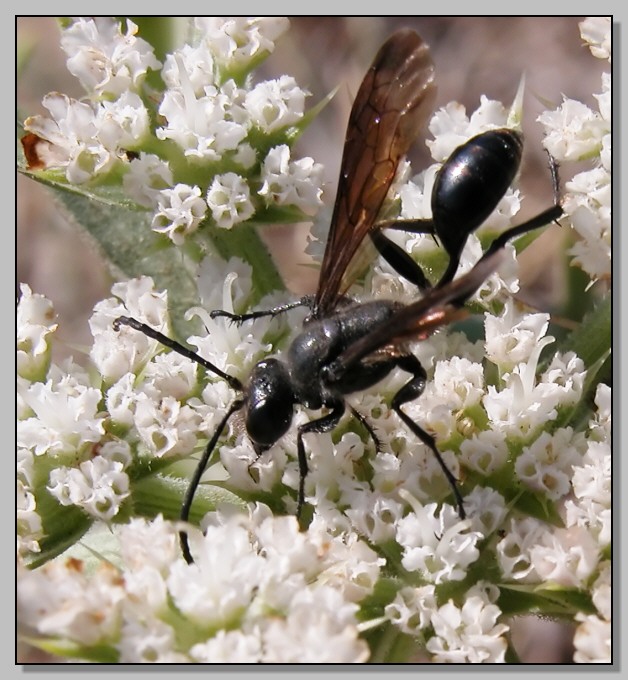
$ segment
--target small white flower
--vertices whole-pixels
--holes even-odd
[[[594,614],[588,615],[578,613],[575,618],[580,624],[574,634],[573,642],[575,650],[574,657],[574,662],[588,664],[597,663],[610,664],[612,660],[612,623]]]
[[[397,524],[397,542],[405,549],[401,564],[409,571],[419,571],[423,578],[437,585],[446,581],[458,581],[464,579],[468,567],[479,558],[477,543],[483,537],[479,533],[468,530],[468,522],[460,521],[455,509],[445,504],[437,517],[437,504],[430,504],[422,507],[416,500],[412,504],[414,512],[401,519]]]
[[[557,353],[553,356],[548,368],[541,374],[540,383],[545,385],[560,406],[576,404],[581,397],[586,371],[583,360],[573,352],[566,352],[565,354]]]
[[[206,17],[196,17],[194,20],[195,26],[205,44],[216,58],[223,66],[246,65],[254,58],[265,52],[271,53],[274,49],[274,41],[284,33],[289,27],[289,20],[284,17],[236,17],[230,18]]]
[[[471,407],[479,402],[484,392],[484,376],[481,364],[472,362],[465,358],[453,357],[448,361],[439,361],[435,367],[433,379],[434,388],[440,395],[443,401],[447,403],[453,410],[461,410]]]
[[[226,229],[231,229],[234,225],[248,220],[256,211],[250,197],[250,189],[245,179],[233,172],[224,174],[215,176],[207,192],[207,205],[217,226]]]
[[[156,400],[169,396],[182,401],[191,395],[197,384],[197,376],[198,364],[174,351],[156,355],[153,360],[147,365],[143,375],[143,390],[152,395]]]
[[[531,545],[529,552],[532,565],[541,582],[557,584],[566,587],[583,588],[599,562],[598,545],[589,532],[580,527],[575,526],[567,529],[557,528],[542,533],[535,545]]]
[[[117,646],[120,655],[117,662],[134,664],[141,663],[185,663],[189,660],[187,656],[179,652],[174,651],[177,645],[175,628],[157,619],[152,619],[146,622],[134,620],[124,622],[120,635],[120,641]]]
[[[386,560],[380,557],[356,533],[349,531],[336,533],[324,522],[313,521],[310,527],[308,540],[314,545],[318,556],[320,572],[318,576],[318,582],[331,586],[342,595],[345,602],[359,602],[373,592]],[[292,521],[291,525],[295,534],[300,534],[297,523]],[[307,570],[307,560],[302,558],[301,571]],[[277,559],[284,560],[278,553]]]
[[[187,341],[196,347],[199,354],[216,365],[225,372],[237,375],[243,380],[248,376],[252,366],[271,350],[272,346],[262,341],[264,335],[261,329],[261,325],[252,332],[244,334],[241,328],[222,318],[212,319],[206,309],[194,308],[191,311],[200,318],[207,331],[206,335],[200,336],[191,336]],[[253,324],[252,330],[259,325]],[[231,282],[226,280],[225,285]]]
[[[27,460],[31,469],[33,456],[30,452],[23,449],[18,449],[18,474],[16,494],[17,554],[22,555],[40,552],[39,540],[44,536],[41,517],[37,511],[36,499],[30,489],[31,482],[19,473],[21,468]]]
[[[385,614],[389,621],[403,632],[414,637],[419,635],[430,623],[432,614],[437,608],[434,584],[418,587],[403,587],[397,594],[392,602],[385,607]]]
[[[546,135],[543,144],[552,157],[559,161],[572,161],[585,159],[599,153],[603,137],[608,131],[608,124],[600,115],[581,102],[565,98],[561,106],[554,111],[545,111],[537,119],[545,128]]]
[[[460,445],[461,462],[467,467],[484,475],[488,476],[506,464],[510,456],[505,433],[498,430],[484,430],[464,439]]]
[[[248,124],[240,103],[242,93],[231,80],[218,89],[213,86],[206,86],[205,93],[197,97],[181,63],[179,68],[182,85],[181,89],[166,90],[158,111],[167,121],[166,125],[155,130],[157,137],[162,140],[171,139],[182,148],[186,156],[204,161],[220,160],[226,152],[235,152],[248,133]]]
[[[261,663],[264,657],[263,644],[259,629],[255,628],[251,633],[245,633],[239,630],[227,631],[221,628],[215,636],[202,643],[195,644],[190,650],[190,656],[198,663],[224,663],[253,664]]]
[[[176,398],[169,396],[163,397],[157,401],[141,392],[136,400],[134,416],[134,423],[138,433],[152,455],[158,458],[190,453],[197,443],[200,418],[197,412],[188,405],[182,405]]]
[[[146,565],[150,565],[162,573],[166,573],[172,563],[180,557],[180,551],[177,533],[173,524],[165,520],[160,515],[150,521],[140,517],[132,518],[129,523],[118,527],[122,559],[129,570],[136,571],[143,569]]]
[[[190,186],[179,182],[175,187],[161,190],[157,196],[157,209],[152,222],[152,227],[154,231],[165,234],[177,245],[183,245],[186,236],[194,232],[204,217],[207,210],[207,205],[201,197],[201,189],[197,186]]]
[[[259,457],[254,450],[247,436],[243,434],[234,440],[230,439],[230,444],[220,447],[219,452],[221,464],[228,475],[230,484],[235,489],[246,491],[270,491],[283,481],[283,476],[287,461],[287,454],[281,442]],[[235,419],[232,423],[232,429],[240,429]],[[296,488],[296,484],[290,485]]]
[[[604,137],[610,139],[610,130],[612,115],[612,95],[611,97],[612,84],[611,73],[602,73],[602,93],[593,95],[598,102],[598,108],[603,119],[609,123],[609,135]],[[605,164],[606,169],[610,171],[610,166]]]
[[[48,490],[62,505],[77,505],[90,515],[107,522],[111,520],[119,511],[122,501],[130,495],[128,475],[123,471],[124,467],[122,463],[98,456],[92,459],[82,462],[78,468],[59,467],[52,470],[50,474]]]
[[[600,548],[605,548],[610,546],[612,538],[612,510],[607,503],[600,503],[586,497],[573,501],[567,500],[564,507],[565,525],[571,527],[580,527],[586,529],[589,534],[596,540]]]
[[[578,434],[574,435],[572,428],[562,428],[551,434],[545,431],[530,445],[524,448],[515,463],[515,470],[519,478],[529,487],[544,494],[551,500],[555,501],[569,493],[571,489],[571,478],[572,466],[580,459],[584,438]]]
[[[120,464],[123,469],[127,468],[132,462],[132,456],[130,444],[123,440],[111,440],[103,443],[100,447],[99,452],[99,456],[105,460],[115,463]]]
[[[508,298],[500,316],[485,314],[485,344],[487,359],[498,365],[503,372],[510,370],[517,364],[528,360],[537,344],[546,334],[549,322],[549,314],[542,313],[534,314],[520,312],[516,307],[512,298]]]
[[[399,187],[397,192],[401,202],[401,206],[400,217],[404,219],[429,219],[432,217],[431,202],[431,196],[435,178],[437,173],[440,168],[440,164],[433,164],[424,170],[407,182]]]
[[[468,515],[471,519],[473,529],[477,531],[484,536],[489,536],[501,526],[507,514],[507,509],[505,500],[501,494],[489,487],[484,487],[476,486],[471,493],[465,496],[465,507]]]
[[[610,387],[599,385],[596,395],[597,413],[590,423],[591,438],[587,442],[587,448],[581,459],[573,467],[572,483],[575,499],[566,501],[564,509],[566,527],[578,526],[586,529],[597,541],[601,548],[608,546],[611,540],[611,497],[611,484],[612,464],[610,438],[611,433],[610,426]]]
[[[322,204],[322,180],[323,166],[309,157],[290,162],[290,148],[286,145],[281,145],[270,150],[264,161],[262,172],[263,187],[257,192],[265,198],[268,204],[287,205],[295,205],[307,215],[314,215]]]
[[[146,363],[153,355],[162,349],[158,342],[133,329],[123,326],[117,332],[113,327],[114,320],[120,316],[131,316],[167,334],[167,314],[168,304],[166,292],[155,292],[153,280],[149,277],[141,277],[130,281],[117,283],[112,286],[112,292],[116,297],[98,302],[88,323],[95,341],[89,355],[101,374],[110,382],[117,380],[127,373],[136,371]]]
[[[530,554],[531,550],[541,539],[546,529],[544,523],[530,517],[519,520],[511,519],[506,536],[496,545],[496,551],[500,568],[505,579],[526,582],[538,582],[538,576],[534,570]]]
[[[141,152],[139,157],[130,161],[127,173],[123,176],[123,185],[125,192],[132,200],[145,207],[153,209],[157,208],[160,191],[173,185],[173,175],[168,163],[162,160],[157,155]]]
[[[340,492],[341,504],[351,505],[354,500],[354,491],[361,486],[355,479],[354,470],[354,464],[363,458],[365,451],[365,445],[362,439],[354,432],[348,432],[343,435],[338,443],[334,444],[329,434],[316,434],[316,445],[311,451],[312,471],[311,478],[307,479],[307,485],[315,488],[314,495],[318,494],[316,488],[320,486],[320,492],[322,496],[333,494],[336,489]]]
[[[375,261],[366,276],[364,285],[365,291],[369,292],[372,297],[387,300],[393,299],[408,304],[415,301],[417,296],[417,291],[416,287],[398,274],[391,265],[381,258]],[[401,232],[393,232],[387,236],[407,249],[410,245],[406,239],[405,243],[399,243],[399,239],[395,236]]]
[[[50,117],[36,115],[28,118],[24,122],[24,128],[41,138],[37,146],[37,154],[45,168],[64,168],[68,182],[75,184],[85,183],[98,173],[107,172],[117,160],[115,154],[111,154],[97,139],[97,122],[95,112],[89,105],[70,98],[65,95],[53,92],[43,97],[42,104],[50,112]]]
[[[78,78],[88,91],[98,97],[107,95],[115,97],[130,89],[136,90],[141,83],[148,69],[158,69],[161,65],[154,55],[152,46],[141,38],[136,37],[139,28],[130,20],[126,19],[127,27],[126,34],[122,34],[120,23],[108,17],[98,17],[94,19],[78,19],[62,31],[61,46],[68,56],[67,65],[69,71]]]
[[[72,371],[69,375],[62,371],[50,376],[46,383],[33,383],[22,393],[22,397],[35,415],[17,423],[17,436],[18,446],[32,450],[37,457],[48,453],[57,455],[81,452],[92,444],[98,442],[104,434],[104,417],[99,411],[99,404],[102,398],[101,391],[85,384],[81,379],[81,373],[77,366],[72,366]]]
[[[578,464],[573,465],[573,477],[574,493],[576,497],[581,499],[585,498],[610,507],[611,493],[611,450],[608,442],[599,442],[589,441],[587,451]]]
[[[226,536],[226,528],[209,526],[199,545],[197,532],[190,532],[189,537],[196,563],[190,566],[179,560],[172,565],[167,581],[168,589],[174,604],[184,615],[204,626],[229,627],[251,603],[266,571],[264,558],[251,550],[249,531],[232,523]]]
[[[516,366],[511,373],[503,376],[504,385],[500,391],[493,385],[488,385],[488,394],[483,398],[483,403],[493,427],[506,433],[521,437],[527,436],[540,426],[557,417],[559,408],[576,403],[580,397],[584,380],[585,372],[583,362],[571,352],[563,356],[556,354],[549,367],[537,382],[536,369],[540,353],[544,346],[554,340],[547,337],[538,342],[527,363],[523,362]]]
[[[120,149],[134,149],[140,146],[142,142],[150,133],[148,112],[140,97],[135,93],[126,91],[116,101],[110,102],[104,101],[98,106],[96,121],[98,139],[105,148],[115,153]]]
[[[216,69],[213,57],[206,42],[202,42],[199,46],[193,46],[186,44],[181,48],[166,56],[164,65],[161,74],[164,81],[168,88],[172,90],[180,89],[186,86],[186,79],[191,84],[194,94],[199,98],[204,95],[206,86],[216,86]],[[181,73],[181,65],[186,76],[182,80]]]
[[[611,273],[612,252],[611,233],[611,189],[612,185],[610,173],[602,166],[579,174],[566,184],[567,192],[564,202],[565,213],[570,216],[571,224],[581,238],[568,252],[575,257],[573,262],[579,265],[593,280],[609,278]]]
[[[52,303],[42,295],[33,293],[27,284],[20,284],[21,295],[17,307],[16,321],[17,339],[17,372],[19,376],[27,380],[37,380],[45,377],[50,358],[50,347],[48,338],[57,328],[55,321],[56,316]]]
[[[341,595],[331,587],[320,586],[301,590],[296,594],[291,603],[290,609],[285,619],[271,618],[266,619],[263,633],[264,663],[362,663],[368,660],[369,648],[365,641],[359,638],[355,617],[357,605],[343,601]]]
[[[252,123],[263,131],[269,133],[296,123],[303,117],[305,98],[309,93],[299,88],[294,78],[290,76],[285,75],[276,80],[271,80],[260,83],[245,95],[244,107],[251,117]]]
[[[498,101],[490,100],[483,94],[480,99],[480,104],[470,117],[467,117],[465,107],[455,102],[447,105],[435,113],[429,124],[429,130],[434,136],[434,140],[426,142],[434,160],[441,162],[445,161],[456,148],[472,137],[488,130],[505,127],[508,119],[508,110]]]
[[[57,636],[64,639],[69,639],[80,645],[95,645],[101,642],[109,642],[119,630],[121,610],[125,595],[122,579],[117,569],[107,562],[102,562],[99,568],[89,576],[83,571],[83,563],[75,559],[49,561],[38,569],[30,570],[18,564],[17,595],[17,620],[23,625],[31,627],[43,636]]]
[[[581,37],[588,43],[592,54],[597,58],[606,59],[610,62],[612,51],[611,49],[612,29],[611,17],[589,17],[579,24]]]
[[[352,524],[359,533],[367,537],[373,544],[381,544],[394,538],[397,524],[403,516],[404,508],[402,504],[393,499],[384,497],[379,492],[356,494],[345,513],[352,521]],[[374,481],[374,486],[379,486],[380,480]]]
[[[509,626],[497,622],[501,614],[500,608],[478,595],[473,595],[466,598],[462,608],[456,607],[452,600],[432,612],[431,621],[435,634],[427,643],[427,650],[434,655],[434,662],[461,663],[504,663],[508,644],[505,634],[509,631]]]
[[[595,437],[601,440],[610,440],[612,421],[612,392],[611,387],[601,382],[597,387],[594,401],[597,409],[589,426]]]
[[[612,612],[612,566],[610,561],[605,561],[599,565],[599,575],[594,584],[592,598],[593,602],[601,616],[611,622]]]

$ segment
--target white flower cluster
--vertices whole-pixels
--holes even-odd
[[[61,44],[68,57],[68,67],[86,89],[91,102],[77,101],[57,92],[47,95],[42,103],[50,115],[28,117],[23,126],[31,134],[29,162],[34,169],[60,169],[69,183],[83,185],[115,171],[123,175],[123,189],[131,200],[153,212],[152,228],[180,246],[209,213],[215,225],[227,230],[269,207],[295,208],[305,215],[314,215],[322,203],[322,165],[309,158],[290,160],[289,132],[303,117],[306,93],[290,75],[252,85],[246,73],[274,49],[274,42],[288,27],[287,18],[197,18],[194,22],[196,42],[168,54],[162,67],[149,44],[137,35],[139,27],[127,19],[125,32],[113,18],[76,19],[62,30]],[[160,69],[166,89],[161,93],[147,88],[146,75]],[[269,149],[268,138],[276,141]]]
[[[434,585],[401,588],[393,602],[386,607],[386,616],[406,634],[421,637],[430,625],[435,633],[427,642],[426,649],[432,654],[434,663],[503,663],[507,646],[505,635],[510,628],[505,624],[497,622],[502,612],[494,603],[499,591],[495,586],[479,582],[464,594],[462,607],[458,608],[452,600],[438,607]]]
[[[42,296],[33,294],[28,286],[23,285],[18,308],[18,382],[17,387],[18,409],[17,435],[18,457],[17,492],[18,514],[18,554],[38,552],[42,531],[42,523],[37,511],[37,499],[46,490],[63,505],[76,505],[93,517],[109,520],[117,513],[123,500],[128,496],[128,478],[124,469],[131,459],[126,442],[105,441],[104,417],[100,410],[103,395],[100,389],[92,385],[88,374],[70,360],[59,366],[51,364],[48,337],[56,328],[52,304]]]
[[[579,624],[574,641],[576,662],[610,660],[611,391],[600,384],[588,430],[578,432],[566,421],[582,401],[587,378],[584,362],[572,352],[549,353],[549,315],[524,313],[510,297],[519,288],[513,248],[511,258],[478,294],[486,309],[483,341],[472,342],[462,333],[443,331],[409,348],[429,373],[422,396],[402,407],[409,417],[434,437],[445,464],[460,482],[467,518],[461,521],[449,485],[433,452],[403,426],[389,404],[409,376],[394,371],[374,389],[348,398],[351,407],[335,432],[307,434],[305,496],[314,513],[307,531],[300,531],[294,517],[273,516],[267,506],[251,505],[248,518],[232,507],[206,516],[203,533],[186,526],[195,563],[188,566],[180,554],[175,523],[134,519],[120,526],[120,506],[132,493],[138,470],[177,462],[203,449],[236,396],[225,382],[131,327],[112,328],[115,317],[128,314],[169,336],[168,301],[148,276],[113,285],[113,297],[98,304],[90,321],[94,342],[90,356],[103,381],[94,387],[87,373],[72,364],[50,366],[49,336],[56,327],[51,303],[24,287],[18,313],[18,549],[23,557],[38,551],[43,532],[37,500],[43,489],[61,504],[81,507],[90,517],[112,525],[119,539],[119,557],[92,573],[78,558],[63,556],[33,572],[19,568],[18,601],[21,621],[39,634],[77,644],[80,657],[100,652],[120,662],[364,662],[371,652],[360,632],[406,635],[419,642],[435,662],[505,662],[512,592],[574,605],[568,611]],[[173,96],[168,105],[183,115],[183,101],[215,117],[227,133],[218,144],[186,108],[185,121],[172,114],[160,132],[198,162],[220,156],[248,168],[246,141],[232,147],[230,137],[245,120],[272,127],[285,111],[268,103],[271,91],[294,112],[290,83],[278,82],[248,100],[229,77],[261,51],[269,51],[281,23],[199,19],[200,47],[183,49],[167,58],[162,75]],[[252,272],[239,259],[220,264],[209,258],[200,268],[199,291],[204,307],[189,310],[200,318],[207,332],[187,339],[205,359],[245,383],[256,360],[285,347],[287,329],[271,316],[240,325],[210,316],[206,309],[240,310],[250,304]],[[203,480],[246,500],[271,497],[275,507],[294,514],[300,478],[296,441],[297,426],[318,417],[297,407],[289,433],[258,457],[238,416],[231,418]],[[158,157],[134,159],[153,178],[142,199],[161,206],[160,230],[179,220],[170,237],[181,239],[204,210],[203,191],[173,182],[172,173]],[[309,160],[292,162],[287,145],[266,154],[257,194],[281,203],[315,202]],[[508,123],[508,111],[485,98],[471,117],[456,105],[444,108],[432,121],[434,157],[442,161],[463,138]],[[213,176],[207,188],[214,220],[224,225],[250,217],[251,183],[234,170]],[[396,182],[404,217],[426,217],[436,165],[409,182]],[[376,266],[363,285],[368,294],[407,301],[417,294],[384,264]],[[510,190],[483,228],[498,231],[510,226],[521,199]],[[581,29],[600,54],[609,52],[599,23],[587,21]],[[418,259],[434,247],[431,238],[397,236]],[[481,257],[481,241],[472,234],[461,259],[462,271]],[[128,60],[98,79],[112,91],[115,72],[133,84]],[[285,300],[270,295],[259,307],[266,310]],[[127,173],[128,183],[141,188],[141,173]],[[590,608],[577,609],[588,596]]]
[[[499,318],[486,314],[486,354],[502,372],[496,384],[486,384],[485,369],[476,360],[477,346],[459,343],[455,359],[440,358],[437,339],[422,342],[415,352],[434,362],[432,375],[421,398],[403,408],[429,432],[434,433],[444,460],[458,479],[463,465],[479,485],[464,500],[469,520],[460,523],[454,508],[445,504],[437,515],[435,506],[411,502],[412,514],[406,514],[402,503],[409,493],[423,501],[451,493],[432,454],[388,422],[392,417],[385,404],[371,394],[353,402],[359,412],[367,416],[384,445],[397,453],[378,453],[369,461],[374,473],[368,485],[340,477],[345,471],[320,471],[321,460],[314,452],[306,487],[309,491],[321,474],[343,489],[340,501],[356,528],[376,545],[393,538],[402,549],[402,566],[433,586],[401,591],[387,613],[404,632],[426,639],[426,647],[438,661],[504,661],[506,627],[494,599],[471,604],[466,596],[461,610],[453,600],[440,609],[453,628],[434,620],[432,604],[439,585],[464,579],[470,566],[492,554],[500,566],[502,583],[554,584],[558,587],[586,589],[590,578],[601,568],[602,554],[610,544],[610,389],[600,386],[596,403],[601,410],[588,434],[550,424],[580,401],[585,375],[583,362],[572,354],[555,354],[544,371],[538,374],[539,353],[553,338],[546,338],[547,315],[521,315],[510,301]],[[511,519],[504,494],[541,499],[543,504],[555,504],[564,521],[564,529],[533,518]],[[321,502],[322,488],[309,499],[322,514],[331,512]],[[393,394],[401,385],[393,379],[382,390]],[[488,608],[485,613],[470,616],[472,607]],[[493,537],[507,526],[506,536],[499,542]],[[603,632],[587,618],[587,630]],[[610,629],[606,628],[604,648],[608,652]],[[334,449],[339,456],[347,434]],[[598,422],[605,422],[605,431],[594,428]],[[351,459],[359,461],[363,446]]]
[[[598,100],[598,111],[593,110],[581,102],[565,98],[561,106],[554,111],[546,111],[538,119],[546,129],[545,147],[559,161],[587,160],[592,162],[594,167],[578,174],[567,184],[563,207],[580,239],[571,249],[574,260],[594,281],[601,279],[608,280],[611,274],[611,175],[612,171],[611,152],[612,144],[611,73],[602,73],[602,92],[594,97]],[[591,17],[580,24],[581,35],[596,58],[611,60],[611,17]]]
[[[159,517],[151,522],[138,518],[117,529],[122,564],[117,568],[104,561],[96,571],[90,571],[76,558],[60,558],[33,572],[21,569],[18,590],[18,610],[21,622],[43,635],[58,635],[85,649],[103,645],[121,663],[176,663],[181,662],[224,663],[354,663],[368,660],[368,646],[360,637],[357,619],[358,603],[373,591],[383,560],[353,533],[333,534],[321,526],[303,534],[294,517],[273,517],[267,507],[258,505],[249,518],[232,514],[214,514],[204,536],[196,529],[190,535],[196,563],[188,566],[180,555],[176,527]],[[176,624],[183,616],[187,622],[185,636]]]

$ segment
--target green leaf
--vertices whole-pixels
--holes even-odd
[[[209,229],[209,237],[216,251],[223,259],[228,261],[232,257],[238,257],[251,265],[254,297],[255,303],[265,295],[278,290],[285,290],[285,285],[278,272],[267,248],[259,236],[255,227],[248,223],[243,223],[230,230],[215,228]]]
[[[178,46],[177,35],[180,35],[185,27],[184,23],[186,20],[180,17],[166,16],[131,16],[130,18],[138,27],[138,35],[152,46],[156,58],[163,62],[167,54],[171,53]],[[118,20],[125,22],[127,17],[118,17]]]
[[[584,318],[577,328],[566,336],[559,344],[556,349],[561,352],[573,351],[581,358],[588,369],[601,359],[608,357],[608,353],[612,345],[612,298],[610,294],[602,299]],[[609,360],[598,373],[598,382],[610,378],[611,364]]]
[[[119,653],[115,648],[105,644],[92,646],[82,645],[70,640],[62,639],[47,638],[41,639],[28,638],[24,641],[32,646],[59,657],[89,661],[95,663],[117,663],[119,659]]]
[[[295,139],[303,133],[303,132],[310,124],[331,101],[336,94],[340,86],[337,86],[325,97],[314,106],[306,111],[303,116],[293,127],[295,128],[296,132]]]
[[[376,629],[370,630],[361,636],[366,639],[371,650],[371,656],[368,663],[375,664],[409,663],[423,648],[419,641],[402,632],[394,625],[388,623]]]
[[[132,484],[132,494],[136,515],[152,518],[161,513],[166,519],[175,520],[179,519],[184,495],[189,487],[189,480],[178,477],[161,474],[157,474],[138,480]],[[197,489],[190,513],[189,520],[191,524],[199,524],[206,513],[215,510],[218,505],[227,504],[246,509],[246,502],[236,495],[228,490],[212,484],[201,484]]]
[[[579,612],[590,614],[596,611],[589,594],[584,591],[557,585],[553,586],[546,584],[539,586],[500,584],[500,595],[497,603],[504,615],[536,614],[554,617],[573,619],[574,615]]]
[[[104,522],[96,520],[84,536],[58,558],[64,560],[70,557],[82,561],[82,570],[84,574],[90,575],[99,569],[103,562],[107,562],[119,568],[122,566],[119,538],[114,529]]]
[[[360,609],[357,615],[358,620],[363,621],[369,621],[377,618],[383,616],[385,607],[393,601],[402,584],[398,579],[388,578],[384,577],[378,579],[372,592],[360,602]]]
[[[514,502],[514,506],[525,515],[533,517],[557,527],[564,527],[564,523],[558,512],[554,503],[541,493],[536,493],[530,490],[526,490],[519,494]]]
[[[562,408],[556,421],[556,427],[573,426],[576,430],[585,427],[590,419],[596,390],[600,382],[609,384],[612,378],[612,358],[611,354],[612,340],[612,307],[611,296],[607,295],[593,310],[586,314],[580,325],[560,342],[557,349],[562,352],[573,351],[583,360],[587,371],[580,400],[570,408]],[[548,368],[546,362],[542,369]]]
[[[26,561],[29,568],[36,568],[61,554],[76,543],[89,529],[93,520],[89,517],[79,508],[75,506],[63,506],[43,487],[35,490],[35,495],[38,513],[42,519],[42,528],[45,536],[38,542],[42,551],[29,557]]]
[[[94,246],[109,265],[115,278],[124,279],[145,275],[153,278],[157,290],[168,290],[169,310],[176,335],[182,339],[199,330],[195,323],[184,320],[184,313],[191,307],[199,304],[195,277],[196,265],[178,249],[153,232],[150,226],[151,216],[146,211],[140,210],[122,194],[122,188],[102,185],[86,187],[69,185],[54,179],[52,173],[24,172],[29,176],[49,186],[76,226],[82,228]]]

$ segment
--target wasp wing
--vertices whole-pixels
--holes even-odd
[[[407,28],[393,34],[382,46],[359,88],[349,119],[334,210],[320,274],[314,309],[317,316],[322,316],[332,311],[353,280],[348,268],[361,243],[372,228],[395,176],[401,158],[405,155],[432,112],[436,94],[433,63],[427,46],[419,35]]]
[[[375,328],[369,333],[353,343],[334,360],[331,371],[334,380],[338,379],[345,371],[364,359],[387,347],[394,347],[397,343],[412,339],[424,339],[439,327],[466,316],[463,305],[495,270],[504,259],[504,253],[500,250],[482,259],[466,274],[439,288],[434,288],[429,291],[417,302],[400,307],[385,323]]]

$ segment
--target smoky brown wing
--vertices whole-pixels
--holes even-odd
[[[383,324],[377,327],[365,336],[351,344],[334,362],[343,371],[385,347],[413,339],[421,339],[426,337],[438,328],[467,315],[463,305],[497,268],[504,258],[504,253],[500,250],[482,259],[466,274],[439,288],[433,288],[415,303],[401,307]]]
[[[349,119],[334,210],[321,269],[315,309],[319,317],[331,311],[352,280],[347,270],[361,243],[373,226],[396,173],[400,161],[425,124],[433,109],[436,93],[434,78],[434,66],[427,46],[419,35],[407,28],[392,35],[379,50],[357,93]]]

